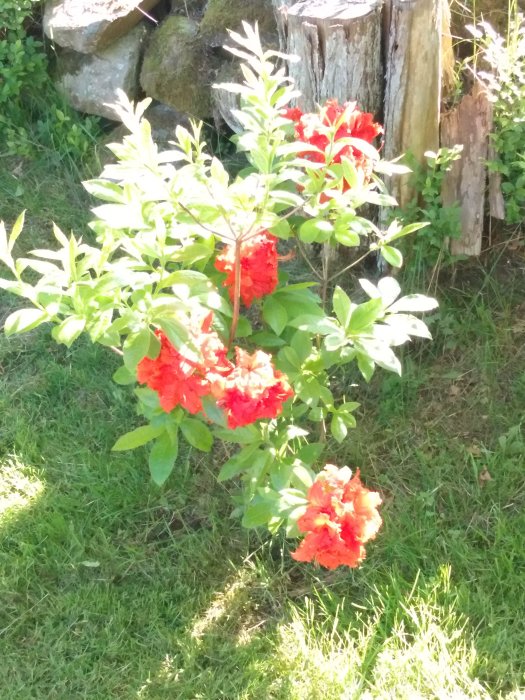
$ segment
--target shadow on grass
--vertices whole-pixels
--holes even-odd
[[[106,350],[81,342],[73,352],[55,346],[43,331],[0,343],[1,393],[0,475],[3,479],[1,527],[0,694],[4,699],[55,698],[239,699],[257,698],[294,699],[379,697],[485,697],[483,688],[473,679],[477,673],[495,694],[517,687],[523,680],[521,604],[525,596],[519,570],[524,556],[517,543],[522,520],[522,463],[504,449],[487,455],[495,481],[482,490],[465,449],[448,443],[447,437],[402,424],[392,433],[357,435],[354,448],[373,468],[367,474],[383,489],[385,526],[361,571],[328,573],[291,563],[284,543],[258,540],[229,520],[230,496],[215,483],[215,466],[186,453],[164,492],[149,483],[143,451],[114,455],[109,449],[117,437],[137,423],[128,391],[109,381],[116,361]],[[392,470],[386,455],[399,466]],[[406,429],[406,446],[399,438]]]

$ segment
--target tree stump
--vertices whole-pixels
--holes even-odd
[[[427,150],[437,151],[439,144],[439,132],[441,89],[443,66],[442,54],[443,50],[442,39],[443,19],[442,0],[392,0],[386,13],[385,48],[386,80],[384,106],[384,126],[385,132],[384,157],[390,160],[409,150],[421,164]],[[409,175],[393,179],[391,190],[401,206],[405,206],[416,194],[409,184]]]
[[[488,154],[488,143],[491,126],[491,107],[485,87],[477,80],[470,94],[464,96],[456,108],[442,117],[441,130],[442,146],[463,145],[462,157],[454,163],[443,182],[442,197],[443,206],[449,206],[459,202],[461,223],[461,238],[451,241],[451,252],[455,255],[477,256],[481,253],[483,229],[485,196],[487,173],[485,164]]]
[[[289,64],[289,73],[302,95],[298,105],[305,111],[315,110],[316,104],[323,103],[326,99],[335,98],[342,102],[357,101],[360,108],[379,116],[381,111],[383,82],[383,72],[381,58],[381,16],[382,0],[331,0],[301,0],[290,6],[288,0],[273,0],[277,5],[281,4],[280,21],[282,36],[286,43],[283,47],[287,53],[299,56],[301,62]]]

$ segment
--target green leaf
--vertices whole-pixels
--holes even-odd
[[[134,393],[137,397],[142,405],[147,408],[155,411],[160,408],[159,396],[157,392],[149,388],[145,387],[138,387],[134,389]],[[162,412],[163,417],[169,415],[163,412]]]
[[[255,454],[259,452],[259,455],[264,454],[259,451],[259,444],[255,443],[244,448],[224,463],[217,477],[219,482],[220,482],[230,479],[252,466],[257,460],[258,455]]]
[[[170,342],[175,348],[180,349],[186,344],[189,338],[189,333],[187,327],[182,322],[175,318],[171,317],[158,318],[158,323]]]
[[[380,247],[380,251],[383,258],[390,264],[395,267],[401,267],[403,263],[403,257],[401,252],[397,249],[391,246],[385,245]]]
[[[276,224],[272,226],[269,230],[271,233],[281,239],[285,240],[289,238],[291,234],[290,226],[287,220],[283,219]]]
[[[360,237],[358,233],[352,230],[347,227],[337,227],[335,231],[335,237],[336,241],[342,245],[349,247],[355,247],[361,244]]]
[[[309,406],[316,406],[319,400],[321,387],[317,379],[311,377],[307,379],[298,379],[295,384],[295,389],[298,396],[303,402]]]
[[[132,372],[134,372],[138,364],[148,353],[150,346],[150,337],[151,333],[149,329],[147,327],[138,333],[130,334],[126,339],[123,345],[123,357],[125,366]]]
[[[206,452],[210,452],[213,441],[213,436],[209,428],[197,419],[186,418],[181,422],[180,427],[181,431],[189,444],[199,450]]]
[[[375,364],[372,359],[365,354],[361,352],[357,354],[357,360],[358,368],[365,380],[368,382],[370,381],[374,373],[375,369]]]
[[[27,308],[18,310],[10,314],[7,318],[4,325],[5,333],[8,336],[18,333],[27,332],[35,328],[48,320],[48,315],[46,312],[36,308]]]
[[[19,216],[16,221],[12,228],[9,238],[8,248],[10,253],[11,253],[14,247],[15,243],[17,239],[21,233],[24,225],[25,217],[25,209]]]
[[[247,528],[254,528],[267,524],[274,514],[275,506],[275,501],[267,499],[248,505],[242,519],[242,525]]]
[[[246,426],[238,427],[234,429],[215,429],[215,435],[224,441],[235,443],[241,445],[249,445],[259,440],[260,438],[259,430],[253,425],[248,425]]]
[[[250,339],[258,346],[268,348],[272,348],[281,347],[285,345],[286,341],[274,334],[266,331],[262,331],[254,334]]]
[[[308,243],[318,242],[319,243],[325,242],[329,240],[333,231],[333,225],[328,221],[321,219],[311,219],[306,221],[300,226],[299,233],[299,237],[303,242]]]
[[[102,179],[96,179],[92,180],[89,180],[82,183],[86,190],[95,197],[99,199],[107,202],[123,204],[125,200],[123,188],[115,183]]]
[[[56,326],[52,329],[52,336],[54,340],[67,346],[70,347],[83,331],[85,327],[86,323],[85,319],[75,316],[70,316],[63,321],[60,325]]]
[[[296,460],[293,467],[292,474],[292,484],[301,488],[301,487],[306,491],[311,487],[314,481],[314,476],[313,472],[304,465],[300,461]]]
[[[339,413],[351,413],[361,406],[359,405],[362,405],[358,402],[345,402],[339,407],[338,412]]]
[[[385,323],[397,330],[410,336],[423,337],[421,338],[432,339],[432,336],[426,324],[421,320],[410,314],[388,314],[385,319]]]
[[[388,230],[386,237],[389,242],[401,238],[421,229],[430,225],[429,222],[415,222],[402,227],[401,229],[389,236]]]
[[[325,448],[325,444],[321,443],[311,443],[304,446],[297,452],[297,457],[303,462],[308,465],[313,465],[320,456]]]
[[[136,378],[135,373],[130,372],[125,366],[120,366],[114,373],[112,377],[113,381],[117,384],[122,385],[128,385],[136,382]]]
[[[278,336],[280,335],[286,326],[288,316],[285,307],[278,301],[270,296],[265,301],[263,305],[263,318],[266,322]]]
[[[165,482],[173,470],[178,454],[178,437],[176,433],[171,435],[164,433],[155,443],[152,448],[149,458],[149,465],[151,477],[156,484],[160,486]]]
[[[411,294],[401,298],[389,308],[389,313],[410,312],[424,312],[433,310],[438,306],[438,302],[433,298],[418,294]]]
[[[241,338],[248,337],[252,335],[252,327],[250,322],[244,316],[239,316],[238,323],[236,331],[236,338]]]
[[[159,436],[164,430],[164,426],[143,425],[121,436],[112,447],[112,451],[122,451],[131,450],[146,444]]]
[[[402,371],[400,362],[390,347],[383,342],[375,339],[364,338],[360,338],[359,341],[354,341],[356,348],[361,353],[367,354],[372,361],[383,368],[401,375]]]
[[[341,287],[336,286],[333,296],[333,307],[337,317],[342,326],[346,328],[350,320],[352,309],[351,300]]]
[[[131,229],[138,230],[146,228],[148,224],[144,221],[143,210],[138,200],[137,202],[122,204],[103,204],[92,209],[92,211],[98,219],[102,220],[106,225],[113,229],[119,230],[124,229]]]
[[[203,409],[208,419],[209,419],[214,423],[222,427],[226,427],[226,419],[224,411],[218,407],[216,401],[210,396],[203,396],[202,399]]]
[[[338,331],[339,327],[334,320],[327,317],[306,314],[298,316],[288,324],[303,331],[309,331],[313,333],[327,335]]]
[[[379,317],[383,315],[383,303],[381,299],[370,299],[370,300],[359,305],[353,310],[347,330],[349,334],[353,334],[361,332],[367,328],[376,321]]]
[[[332,434],[337,441],[337,442],[342,443],[346,437],[348,430],[346,425],[343,419],[339,416],[335,415],[331,422],[331,430]]]

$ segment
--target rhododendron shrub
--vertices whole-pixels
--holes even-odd
[[[170,150],[160,151],[152,141],[150,126],[143,116],[148,100],[133,107],[122,95],[117,109],[130,134],[111,146],[117,161],[106,165],[99,179],[84,183],[89,192],[103,202],[93,209],[93,242],[54,229],[58,250],[37,249],[17,260],[12,254],[24,222],[21,215],[9,235],[0,227],[0,259],[9,270],[0,287],[28,300],[31,305],[11,313],[4,326],[7,334],[29,331],[49,321],[54,339],[70,347],[82,332],[117,353],[123,362],[113,377],[117,383],[133,385],[143,423],[119,439],[113,449],[126,450],[149,444],[149,466],[153,480],[161,486],[177,467],[179,440],[209,453],[217,440],[229,443],[230,460],[216,466],[218,480],[236,479],[240,489],[236,511],[246,527],[285,528],[288,536],[302,538],[292,557],[330,567],[359,565],[365,557],[365,546],[380,529],[380,495],[361,484],[359,472],[326,464],[336,444],[344,442],[355,421],[354,383],[341,395],[337,369],[352,362],[367,382],[378,366],[400,374],[401,368],[394,349],[414,337],[430,338],[426,324],[413,314],[433,309],[436,301],[421,295],[402,296],[398,282],[388,275],[374,284],[363,278],[355,290],[342,289],[346,272],[371,251],[398,267],[403,259],[394,242],[425,224],[402,227],[395,221],[384,231],[358,212],[362,204],[388,206],[392,203],[379,174],[394,174],[400,167],[381,161],[374,142],[383,130],[371,114],[361,112],[353,101],[342,105],[332,99],[311,114],[300,110],[301,99],[276,61],[287,57],[261,48],[257,30],[245,25],[245,37],[232,32],[232,53],[241,58],[245,83],[217,86],[238,94],[240,104],[234,115],[244,130],[235,138],[248,166],[232,178],[218,159],[207,152],[198,123],[190,131],[178,125]],[[308,243],[359,250],[344,270],[330,268],[332,256],[324,255],[320,265]],[[292,280],[291,260],[302,262],[301,281]]]

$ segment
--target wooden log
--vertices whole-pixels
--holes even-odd
[[[286,52],[287,46],[287,12],[289,7],[294,4],[298,0],[272,0],[278,31],[280,47],[281,52]]]
[[[461,237],[451,241],[451,252],[455,255],[477,256],[481,253],[484,218],[485,195],[487,175],[486,166],[491,119],[491,107],[485,87],[479,82],[475,82],[470,94],[465,95],[457,106],[451,112],[443,115],[441,125],[441,142],[443,146],[450,147],[456,144],[463,144],[462,158],[454,162],[450,171],[446,174],[442,189],[442,198],[443,206],[450,206],[458,202],[460,207]]]
[[[302,96],[298,101],[300,107],[305,111],[315,110],[317,104],[323,103],[326,99],[335,98],[340,102],[357,101],[360,108],[379,116],[381,111],[383,82],[383,72],[381,60],[381,16],[382,0],[301,0],[290,6],[288,0],[284,1],[285,5],[281,10],[281,30],[286,42],[285,49],[287,53],[299,56],[301,62],[289,64],[289,72]],[[283,0],[274,0],[277,4]]]
[[[501,186],[502,182],[501,173],[489,170],[488,174],[489,190],[489,212],[491,217],[502,220],[505,220],[505,206],[503,194]],[[492,161],[496,160],[496,155],[494,147],[491,143],[489,143],[488,154],[488,160]],[[490,126],[490,131],[492,131],[492,123]]]
[[[439,144],[439,125],[443,58],[442,33],[443,21],[442,0],[392,0],[386,13],[388,25],[385,29],[385,53],[386,75],[384,110],[384,157],[390,160],[409,150],[419,162],[424,163],[424,153],[428,150],[437,151]],[[414,198],[415,193],[409,182],[409,176],[394,177],[389,186],[401,207]]]

